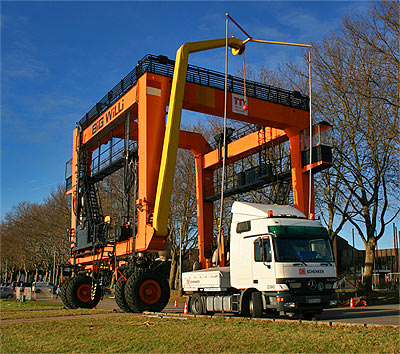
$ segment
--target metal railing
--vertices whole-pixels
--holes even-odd
[[[91,176],[94,177],[100,176],[102,178],[110,174],[123,166],[123,162],[125,158],[124,154],[125,148],[125,139],[117,139],[113,138],[115,139],[110,140],[109,145],[106,149],[99,151],[97,148],[92,160],[91,171]],[[137,141],[129,141],[129,146],[128,148],[130,152],[137,150]]]
[[[173,76],[175,61],[161,55],[157,56],[148,54],[139,61],[136,67],[106,94],[78,123],[85,128],[119,99],[123,95],[135,85],[140,76],[147,72],[169,77]],[[309,97],[298,92],[282,89],[254,81],[246,80],[246,92],[247,96],[303,110],[309,110]],[[224,90],[225,75],[222,73],[193,65],[189,65],[187,72],[187,82],[193,83]],[[228,74],[228,92],[244,95],[244,86],[243,79]]]

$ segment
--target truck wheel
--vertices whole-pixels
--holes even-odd
[[[101,298],[101,288],[95,284],[95,292],[93,300],[92,297],[92,278],[84,275],[85,276],[79,276],[72,278],[68,286],[67,291],[67,301],[70,302],[73,308],[86,308],[91,309],[95,307],[99,302]]]
[[[251,294],[250,307],[250,312],[253,318],[258,318],[262,317],[263,308],[262,307],[261,293],[257,291]]]
[[[62,301],[62,302],[67,308],[72,309],[74,308],[72,304],[68,301],[67,294],[67,289],[70,281],[68,279],[61,284],[60,291],[60,297]]]
[[[197,293],[193,295],[190,300],[190,311],[195,315],[201,315],[205,313],[205,311],[201,296]]]
[[[115,300],[117,304],[120,308],[122,310],[125,312],[132,312],[126,301],[125,294],[124,295],[125,287],[127,282],[124,278],[128,279],[132,272],[130,271],[127,271],[123,272],[124,277],[120,276],[115,284],[114,292],[115,294]]]
[[[145,311],[158,312],[162,311],[168,303],[170,296],[170,290],[169,285],[165,278],[158,273],[151,271],[144,271],[146,272],[135,273],[130,276],[125,285],[125,289],[124,293],[127,304],[132,312],[141,312]]]

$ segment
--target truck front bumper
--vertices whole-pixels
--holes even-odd
[[[287,292],[278,292],[275,296],[271,296],[271,294],[264,294],[267,298],[265,304],[266,302],[266,308],[274,309],[280,312],[300,313],[309,312],[320,312],[324,309],[336,307],[337,305],[337,295],[333,290],[332,292],[320,294],[298,295],[294,295]]]

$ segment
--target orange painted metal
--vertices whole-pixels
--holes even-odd
[[[137,84],[126,93],[113,105],[83,131],[81,137],[82,146],[91,154],[99,145],[109,142],[111,130],[112,136],[123,138],[125,134],[125,113],[130,112],[130,140],[138,140],[138,167],[139,179],[137,232],[135,242],[135,249],[133,249],[133,236],[125,241],[118,242],[115,248],[116,257],[130,255],[134,251],[141,252],[156,251],[164,248],[167,237],[154,236],[152,220],[165,127],[165,120],[171,87],[171,79],[160,75],[145,73],[138,80]],[[227,147],[227,161],[230,163],[252,154],[267,146],[273,144],[289,140],[291,154],[294,206],[308,215],[309,187],[309,178],[308,167],[302,167],[300,149],[300,132],[309,126],[309,112],[251,97],[248,97],[248,112],[241,112],[234,108],[235,99],[240,101],[240,97],[228,93],[228,118],[244,122],[260,125],[266,127],[230,143]],[[202,135],[194,132],[180,131],[179,148],[190,150],[195,157],[199,258],[202,268],[210,267],[211,248],[213,237],[213,203],[203,201],[214,194],[213,179],[213,170],[219,167],[221,153],[216,150],[212,151],[209,145]],[[184,96],[183,109],[219,116],[223,116],[224,94],[223,90],[186,82]],[[74,229],[79,223],[75,214],[77,173],[76,169],[79,132],[76,128],[73,135],[72,187],[67,193],[72,195],[71,232],[73,241]],[[76,260],[81,264],[91,265],[99,256],[86,255]],[[313,190],[311,190],[311,212],[314,213]]]
[[[226,263],[225,243],[224,240],[224,232],[222,231],[223,232],[218,232],[218,234],[217,236],[219,240],[218,242],[219,246],[218,253],[219,263],[219,267],[225,267]]]
[[[235,97],[240,96],[228,92],[227,101],[227,117],[234,120],[280,129],[292,128],[305,129],[309,124],[309,112],[288,106],[251,97],[247,97],[248,105],[247,116],[244,111],[237,114],[234,108]],[[211,115],[223,117],[224,107],[224,90],[207,87],[192,83],[186,83],[185,90],[183,108],[189,110]],[[240,101],[237,105],[241,107]]]
[[[269,143],[275,143],[287,140],[286,134],[283,130],[271,128],[268,127],[247,135],[239,139],[232,142],[227,145],[227,162],[230,163],[241,159],[254,153],[263,148]],[[220,158],[224,154],[224,150],[222,147],[220,152],[217,150],[212,151],[204,155],[204,169],[220,167],[221,163]]]
[[[300,139],[300,135],[298,129],[287,129],[286,133],[289,138],[291,162],[291,168],[293,192],[293,197],[294,207],[304,213],[308,218],[309,211],[310,209],[310,213],[314,213],[314,185],[313,176],[311,176],[312,180],[311,187],[311,191],[309,180],[310,176],[309,173],[303,173],[302,160],[301,162]],[[309,208],[310,197],[309,193],[311,193],[311,207]]]

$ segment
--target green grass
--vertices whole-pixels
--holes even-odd
[[[0,302],[0,309],[1,313],[5,312],[16,311],[24,311],[41,310],[48,309],[46,310],[57,309],[63,309],[63,304],[58,302],[44,301],[27,301],[23,303],[19,301],[15,300],[11,300],[1,299]]]
[[[51,317],[84,315],[91,314],[110,313],[110,310],[76,309],[73,310],[64,308],[63,304],[54,302],[38,301],[28,301],[24,303],[14,300],[2,300],[0,303],[0,320],[19,319],[40,318]]]
[[[152,318],[140,315],[127,315],[103,318],[83,318],[76,320],[70,320],[20,323],[1,326],[1,353],[92,353],[185,353],[189,352],[198,353],[294,353],[392,353],[399,352],[399,330],[391,327],[336,327],[320,326],[311,323],[256,321],[247,319],[203,318],[191,318],[187,320]]]

